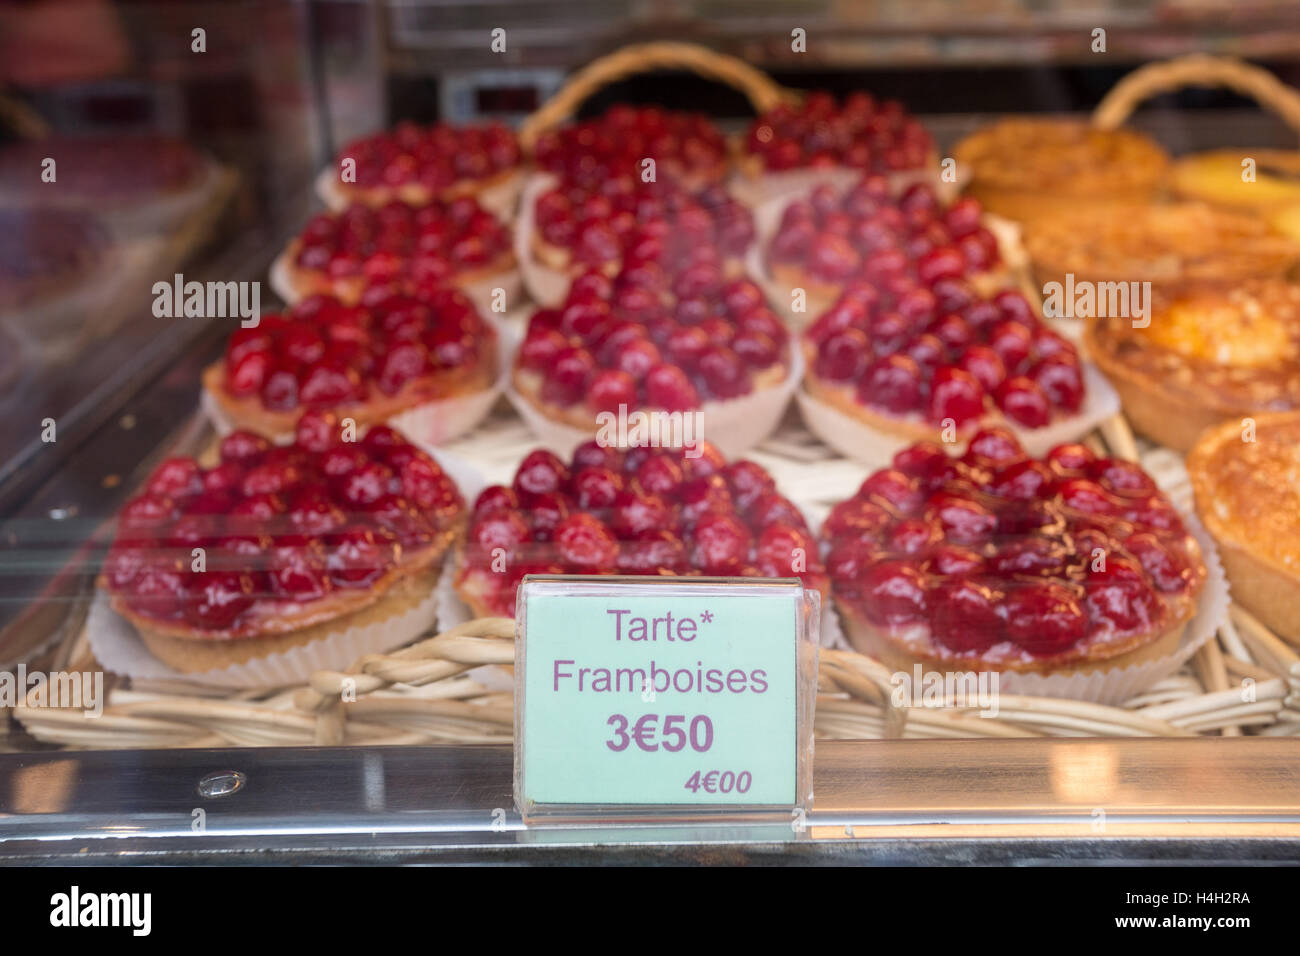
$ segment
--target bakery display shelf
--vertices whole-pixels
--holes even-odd
[[[78,749],[129,749],[220,746],[407,745],[434,743],[482,744],[510,740],[513,716],[508,673],[496,670],[512,663],[514,624],[507,618],[478,618],[390,653],[363,657],[345,672],[316,672],[306,685],[258,691],[233,691],[176,681],[114,679],[102,717],[89,721],[77,713],[21,705],[11,713],[23,736],[39,745]],[[980,717],[978,707],[900,708],[892,704],[891,668],[842,647],[822,650],[816,731],[823,739],[926,738],[1272,736],[1300,735],[1300,655],[1242,609],[1233,607],[1231,618],[1183,671],[1161,681],[1119,707],[1058,698],[1000,695],[998,718]],[[818,521],[833,502],[853,493],[870,470],[833,454],[791,417],[777,434],[751,452],[795,502]],[[518,461],[536,442],[520,420],[502,410],[477,431],[445,449],[476,468],[486,481],[507,481]],[[1182,503],[1191,492],[1179,457],[1164,449],[1140,445],[1118,417],[1087,438],[1096,451],[1141,461],[1174,501]],[[74,671],[96,667],[84,632],[66,626],[47,667]],[[345,678],[354,683],[358,700],[344,705],[338,692]],[[212,438],[196,425],[184,446],[199,447]],[[82,594],[76,604],[82,616],[90,596]],[[17,750],[25,744],[14,734],[8,743]]]

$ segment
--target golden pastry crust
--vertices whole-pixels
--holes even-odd
[[[184,673],[201,673],[288,651],[335,635],[355,627],[365,627],[399,617],[418,606],[430,596],[440,577],[440,565],[433,564],[403,577],[362,605],[331,618],[284,632],[236,640],[214,640],[203,636],[176,634],[176,629],[159,627],[155,621],[114,608],[131,620],[150,652],[172,668]]]
[[[1086,350],[1119,392],[1127,416],[1140,432],[1171,448],[1187,452],[1204,430],[1227,419],[1263,411],[1280,411],[1300,407],[1300,285],[1271,279],[1248,282],[1236,287],[1193,286],[1174,296],[1157,296],[1147,327],[1136,329],[1127,317],[1098,317],[1087,322],[1084,339]]]
[[[1174,652],[1196,610],[1195,599],[1178,600],[1171,609],[1173,624],[1156,633],[1131,635],[1122,640],[1104,643],[1091,641],[1068,653],[1043,658],[1005,658],[989,659],[976,655],[949,655],[936,650],[927,635],[918,630],[908,641],[870,623],[849,603],[836,600],[841,623],[851,645],[859,652],[878,659],[891,668],[909,672],[917,663],[929,670],[1006,671],[1047,675],[1092,673],[1143,664],[1163,658]]]
[[[1221,210],[1203,203],[1174,203],[1161,205],[1127,204],[1077,211],[1069,215],[1034,221],[1026,227],[1025,243],[1037,281],[1042,285],[1072,274],[1077,281],[1150,281],[1154,290],[1173,293],[1190,283],[1239,282],[1253,278],[1280,277],[1300,261],[1300,244],[1272,230],[1268,224],[1253,216]]]
[[[352,417],[359,427],[382,423],[402,412],[426,403],[476,393],[492,387],[498,373],[496,349],[490,348],[481,353],[484,357],[474,364],[424,376],[409,382],[396,394],[389,396],[373,388],[368,401],[352,405],[339,406],[336,410],[340,416]],[[218,360],[206,368],[202,375],[203,387],[235,428],[247,429],[274,438],[291,435],[304,410],[278,411],[266,409],[258,396],[234,397],[225,388],[225,362]]]
[[[1218,544],[1234,599],[1279,635],[1300,644],[1300,411],[1254,415],[1254,441],[1243,440],[1249,436],[1241,421],[1225,422],[1202,436],[1187,458],[1187,469],[1192,483],[1197,513]]]
[[[341,278],[331,278],[325,270],[303,268],[296,263],[302,247],[302,239],[294,238],[283,254],[284,269],[290,286],[298,299],[317,294],[333,295],[346,304],[353,305],[358,303],[369,281],[364,275]],[[462,289],[507,273],[517,267],[513,251],[507,249],[491,263],[480,268],[459,272],[450,277],[449,281],[452,286]]]
[[[1098,203],[1137,202],[1151,198],[1167,180],[1169,160],[1163,149],[1147,136],[1127,129],[1099,130],[1081,121],[1043,118],[1007,118],[978,131],[958,143],[953,152],[959,168],[971,176],[967,191],[991,212],[1022,220],[1058,214],[1071,208],[1090,208]]]

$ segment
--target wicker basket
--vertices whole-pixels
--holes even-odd
[[[317,672],[306,686],[233,694],[192,685],[149,683],[113,687],[101,717],[89,721],[81,712],[19,706],[12,713],[23,729],[42,744],[76,748],[346,745],[509,742],[513,726],[512,697],[469,674],[479,666],[512,664],[514,625],[508,618],[476,619],[388,654],[366,656],[342,672]],[[891,671],[876,660],[845,650],[822,650],[816,728],[823,738],[1081,736],[1300,735],[1300,655],[1246,612],[1234,607],[1215,638],[1202,648],[1187,668],[1117,707],[1062,699],[1001,695],[997,718],[985,718],[969,707],[902,709],[891,702]],[[580,102],[603,83],[649,68],[686,68],[742,88],[759,111],[790,95],[747,65],[687,44],[649,44],[623,50],[588,66],[526,123],[520,137],[529,149],[543,131],[569,117]],[[833,454],[791,417],[784,428],[752,452],[786,494],[815,514],[857,489],[866,469]],[[522,422],[504,410],[447,450],[475,464],[488,482],[508,481],[519,458],[536,443]],[[1176,501],[1190,494],[1180,457],[1165,449],[1138,445],[1124,419],[1116,415],[1087,439],[1096,452],[1142,462]],[[1097,123],[1121,123],[1153,79],[1139,81],[1136,74],[1098,108]],[[84,637],[73,629],[43,661],[50,670],[94,668]]]

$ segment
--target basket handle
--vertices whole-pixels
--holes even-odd
[[[1156,94],[1190,86],[1209,87],[1225,87],[1255,100],[1278,115],[1293,131],[1300,135],[1300,93],[1280,81],[1271,73],[1239,59],[1196,54],[1146,65],[1128,74],[1109,91],[1093,112],[1092,124],[1103,129],[1113,129],[1122,125],[1142,101]]]
[[[744,93],[757,113],[761,113],[795,96],[761,71],[739,59],[695,44],[675,42],[653,42],[624,47],[594,61],[570,77],[566,84],[524,121],[519,130],[520,145],[526,153],[531,154],[540,135],[568,120],[586,99],[605,85],[632,75],[664,69],[685,69],[732,87]]]

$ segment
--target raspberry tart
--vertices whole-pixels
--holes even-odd
[[[357,305],[347,305],[332,296],[316,295],[303,299],[282,315],[263,316],[257,327],[237,329],[229,339],[224,358],[203,371],[205,398],[219,425],[249,429],[278,439],[291,436],[300,417],[309,409],[331,409],[361,425],[398,419],[418,441],[442,441],[467,426],[446,403],[461,399],[487,411],[495,397],[499,370],[498,335],[462,292],[449,288],[407,293],[388,285],[369,286]]]
[[[806,372],[799,399],[805,418],[814,432],[848,456],[879,466],[904,444],[919,440],[964,441],[983,425],[1006,424],[1040,453],[1063,439],[1081,436],[1118,408],[1118,401],[1105,382],[1082,362],[1075,345],[1043,323],[1023,293],[1006,289],[984,299],[967,279],[944,279],[929,286],[914,286],[896,296],[866,283],[853,284],[803,335]]]
[[[567,463],[548,450],[536,449],[522,460],[510,485],[489,486],[479,495],[471,515],[468,535],[459,557],[456,590],[476,615],[514,615],[516,588],[525,574],[601,574],[796,577],[826,597],[829,587],[814,540],[799,509],[777,493],[772,478],[757,464],[744,460],[728,463],[712,445],[701,443],[698,457],[689,457],[680,449],[637,447],[624,450],[591,442],[579,446]]]
[[[929,288],[943,280],[969,279],[981,292],[990,293],[1011,283],[1015,278],[1003,257],[1001,245],[977,201],[965,198],[945,207],[928,184],[914,183],[895,196],[884,176],[872,175],[843,192],[828,184],[817,185],[806,199],[797,199],[784,206],[777,219],[774,208],[760,212],[760,226],[770,224],[764,233],[764,276],[770,277],[769,295],[788,308],[794,288],[805,291],[806,313],[789,315],[793,320],[823,313],[850,283],[865,282],[898,294],[915,287]]]
[[[957,144],[954,150],[959,179],[967,183],[966,193],[980,201],[988,211],[1017,220],[1049,219],[1076,211],[1106,206],[1144,204],[1154,199],[1169,181],[1169,157],[1151,138],[1129,129],[1101,130],[1081,121],[1037,118],[1007,118],[974,133]]]
[[[664,179],[648,184],[628,175],[607,180],[594,187],[560,183],[544,176],[530,182],[523,199],[529,210],[521,220],[515,246],[531,296],[542,305],[554,305],[562,299],[571,279],[593,268],[613,277],[625,266],[653,261],[671,272],[715,251],[730,273],[737,274],[744,268],[741,260],[754,238],[753,215],[720,186],[711,186],[694,193],[676,181]]]
[[[672,273],[653,260],[628,264],[613,280],[594,270],[577,278],[560,308],[540,310],[532,316],[514,364],[512,399],[543,437],[559,442],[567,434],[569,446],[599,430],[599,414],[641,410],[673,413],[700,412],[705,433],[734,453],[764,438],[778,420],[798,377],[788,333],[765,303],[760,289],[748,279],[726,279],[724,266],[703,246],[695,261]]]
[[[938,169],[933,139],[918,120],[910,116],[899,101],[878,101],[866,92],[853,92],[839,104],[829,92],[813,92],[797,103],[780,104],[756,118],[745,136],[738,165],[745,194],[760,200],[771,189],[781,190],[781,179],[799,180],[788,175],[831,172],[876,173],[900,176]]]
[[[338,418],[331,412],[310,412],[299,420],[294,444],[280,447],[254,432],[234,431],[221,440],[219,461],[208,468],[191,458],[170,458],[157,467],[138,496],[125,503],[97,585],[109,595],[112,609],[132,624],[152,653],[172,668],[187,673],[211,671],[290,650],[359,627],[380,627],[384,649],[411,639],[433,624],[433,594],[443,557],[463,530],[466,508],[457,487],[432,458],[386,426],[371,427],[357,442],[344,442]]]
[[[1187,469],[1192,482],[1197,513],[1219,547],[1233,599],[1281,637],[1300,645],[1300,412],[1280,412],[1255,415],[1253,435],[1248,435],[1241,421],[1225,422],[1204,434],[1187,457]]]
[[[357,139],[343,148],[332,167],[322,172],[317,186],[323,200],[335,210],[356,202],[379,207],[395,199],[420,206],[434,199],[449,200],[464,195],[474,195],[501,215],[507,213],[512,203],[523,157],[513,131],[498,123],[459,127],[447,124],[421,125],[403,122],[392,129]],[[355,182],[341,181],[342,161],[355,160]]]
[[[1148,324],[1136,327],[1131,319],[1120,317],[1094,318],[1088,324],[1084,339],[1090,355],[1119,392],[1127,418],[1139,432],[1175,450],[1188,451],[1205,429],[1224,421],[1267,411],[1300,409],[1300,285],[1277,279],[1261,279],[1230,286],[1190,286],[1173,297],[1157,297]]]
[[[394,200],[378,208],[356,203],[340,213],[317,215],[291,243],[272,271],[281,270],[283,289],[276,288],[290,302],[315,293],[331,294],[349,304],[356,303],[369,283],[401,283],[409,286],[448,285],[471,290],[484,283],[495,283],[505,289],[516,269],[510,229],[469,195],[447,202],[435,200],[416,206]]]
[[[598,118],[574,123],[541,134],[534,149],[534,161],[539,169],[552,174],[567,184],[598,188],[608,181],[630,176],[641,177],[645,159],[654,159],[656,179],[670,178],[694,190],[723,180],[731,165],[725,138],[706,115],[671,111],[655,107],[614,106]]]
[[[1196,612],[1208,573],[1199,544],[1149,476],[1133,463],[1095,457],[1083,444],[1059,445],[1040,460],[1027,457],[1009,431],[994,428],[979,432],[962,458],[951,458],[937,445],[923,442],[899,452],[892,467],[871,474],[854,497],[835,506],[820,530],[829,547],[826,560],[844,630],[854,647],[896,668],[1060,674],[1110,670],[1170,656]]]

